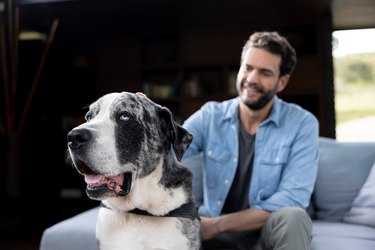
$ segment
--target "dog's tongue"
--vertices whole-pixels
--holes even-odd
[[[103,181],[105,181],[105,177],[103,175],[95,174],[86,174],[84,175],[85,181],[88,185],[96,184],[100,184]]]
[[[122,190],[121,187],[123,185],[125,176],[122,174],[114,176],[108,177],[103,176],[105,175],[95,174],[85,174],[84,177],[85,181],[88,185],[92,187],[97,187],[106,184],[109,189],[114,190],[117,194]]]

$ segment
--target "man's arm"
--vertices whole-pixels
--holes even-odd
[[[216,217],[201,217],[201,234],[202,240],[206,240],[212,238],[220,233],[227,232],[231,232],[252,231],[260,229],[263,225],[263,223],[267,220],[271,213],[267,211],[262,210],[253,208],[250,208],[245,210],[233,213],[223,215]]]

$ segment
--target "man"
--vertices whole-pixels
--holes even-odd
[[[237,77],[236,85],[239,97],[222,102],[209,102],[185,121],[183,126],[194,135],[193,141],[184,157],[184,161],[195,154],[203,153],[203,185],[204,200],[199,209],[201,216],[201,233],[204,249],[257,249],[280,249],[297,250],[310,249],[312,226],[311,220],[305,209],[308,205],[316,178],[319,154],[318,147],[319,126],[316,118],[309,112],[296,105],[285,102],[278,98],[277,94],[284,90],[287,85],[296,62],[296,53],[287,40],[275,32],[257,32],[250,36],[243,49],[241,57],[241,64]]]

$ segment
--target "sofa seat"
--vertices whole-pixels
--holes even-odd
[[[338,222],[332,222],[320,220],[313,220],[313,238],[311,250],[323,249],[330,250],[375,250],[375,228],[361,225]]]

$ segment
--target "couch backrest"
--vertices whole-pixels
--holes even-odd
[[[185,166],[189,168],[193,175],[192,186],[193,195],[195,200],[196,205],[199,207],[203,202],[203,170],[202,172],[203,166],[203,154],[201,153],[196,155],[195,155],[188,158],[183,158],[182,162]]]
[[[341,221],[343,217],[349,210],[353,201],[366,180],[375,161],[375,142],[338,142],[332,139],[321,137],[319,146],[320,148],[320,159],[317,179],[312,199],[312,204],[314,209],[315,217],[319,219],[335,221]]]

